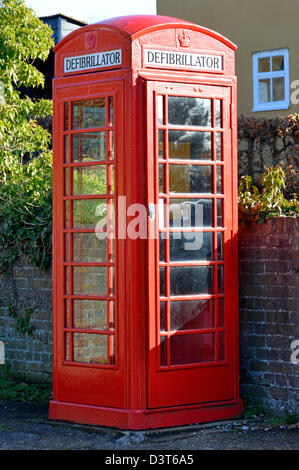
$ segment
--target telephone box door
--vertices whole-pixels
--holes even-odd
[[[232,154],[230,104],[231,89],[227,87],[158,82],[147,82],[148,204],[155,204],[157,217],[149,217],[148,267],[149,285],[149,323],[148,404],[149,408],[224,401],[234,399],[234,323],[235,307],[233,299],[234,267],[232,255]]]
[[[119,280],[119,275],[123,268],[122,247],[114,233],[114,211],[117,194],[123,190],[122,147],[123,123],[123,90],[121,80],[103,84],[95,83],[97,77],[91,75],[87,78],[79,77],[57,81],[55,85],[55,104],[56,126],[55,131],[54,192],[54,236],[55,254],[54,265],[56,282],[54,303],[55,325],[55,350],[54,401],[120,407],[125,404],[123,318],[119,316],[120,305],[123,300],[122,284]]]

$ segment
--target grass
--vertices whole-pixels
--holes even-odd
[[[32,383],[13,376],[9,369],[5,369],[0,377],[0,399],[7,399],[16,401],[29,402],[39,402],[48,401],[51,397],[51,386],[47,384]]]

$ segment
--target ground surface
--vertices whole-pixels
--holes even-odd
[[[299,450],[299,424],[290,426],[268,427],[263,418],[259,417],[248,420],[240,420],[209,424],[195,425],[184,427],[142,432],[123,432],[116,430],[104,428],[97,428],[73,424],[52,422],[47,419],[48,404],[33,404],[14,402],[0,399],[0,450],[108,450],[120,451],[127,450],[149,450],[153,451],[168,450],[272,450]]]

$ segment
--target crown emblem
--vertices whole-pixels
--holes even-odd
[[[191,37],[184,31],[180,34],[179,34],[178,38],[181,47],[189,47],[191,42]]]
[[[87,32],[85,36],[85,45],[86,49],[91,49],[95,48],[96,44],[97,36],[96,32]]]

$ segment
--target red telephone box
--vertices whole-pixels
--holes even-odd
[[[242,402],[239,398],[238,331],[236,79],[234,72],[234,53],[236,46],[218,33],[182,20],[160,16],[133,16],[116,18],[80,28],[63,39],[56,47],[54,90],[54,279],[54,374],[53,399],[50,404],[50,418],[130,429],[146,429],[231,418],[242,412]]]

